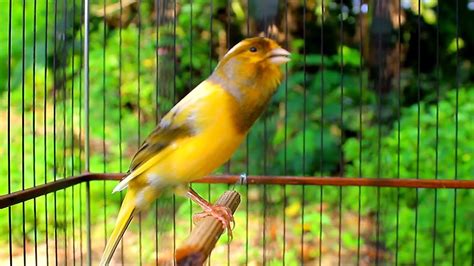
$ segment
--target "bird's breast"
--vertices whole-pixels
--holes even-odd
[[[151,172],[164,178],[169,181],[179,183],[186,183],[202,177],[209,174],[229,159],[241,143],[247,132],[242,132],[236,128],[234,117],[235,100],[224,90],[212,84],[207,84],[205,90],[209,90],[206,97],[203,98],[189,118],[195,130],[194,134],[189,137],[178,139],[173,143],[174,151],[167,156],[158,164],[151,168]]]
[[[229,105],[232,108],[229,108],[234,126],[239,132],[246,133],[260,116],[263,112],[272,96],[276,90],[282,78],[282,74],[278,68],[267,68],[249,72],[256,72],[248,79],[241,79],[237,76],[233,78],[228,78],[232,75],[226,73],[224,68],[221,72],[217,71],[209,78],[209,82],[216,84],[225,90],[230,96]]]

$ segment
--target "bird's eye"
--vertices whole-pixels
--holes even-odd
[[[257,50],[257,48],[256,47],[252,47],[248,50],[251,52],[256,52]]]

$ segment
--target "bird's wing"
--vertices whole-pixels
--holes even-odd
[[[179,108],[173,108],[161,121],[158,125],[149,135],[144,141],[139,149],[133,157],[129,170],[129,174],[118,184],[114,190],[114,192],[122,190],[127,187],[128,182],[145,171],[150,167],[155,164],[174,149],[166,149],[178,140],[184,138],[192,136],[193,132],[193,126],[186,118],[189,114],[189,110],[179,110]]]
[[[201,99],[215,92],[209,86],[205,86],[203,82],[183,99],[166,114],[155,129],[150,133],[134,156],[129,169],[129,174],[115,187],[114,192],[120,191],[127,187],[128,182],[145,171],[165,157],[171,152],[178,147],[174,145],[179,139],[190,137],[194,135],[198,130],[195,118],[196,114],[202,103]]]
[[[151,133],[144,141],[139,149],[134,156],[131,163],[129,171],[132,172],[137,170],[138,168],[171,144],[175,141],[181,138],[188,137],[192,135],[192,131],[191,126],[186,123],[180,123],[172,118],[166,116],[162,121]],[[165,120],[172,120],[168,121]]]
[[[156,128],[150,133],[134,156],[131,163],[130,172],[136,171],[144,164],[174,142],[181,138],[190,137],[198,132],[196,116],[205,101],[202,101],[202,99],[216,93],[216,90],[205,81],[193,90],[170,110],[162,119]]]

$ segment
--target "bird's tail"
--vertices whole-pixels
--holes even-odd
[[[134,191],[129,189],[123,201],[116,223],[115,227],[106,245],[105,250],[100,261],[100,265],[108,265],[112,257],[119,242],[130,223],[136,210],[135,193]]]

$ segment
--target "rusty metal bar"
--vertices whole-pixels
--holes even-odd
[[[392,187],[415,188],[445,188],[468,189],[474,189],[474,180],[454,180],[410,179],[382,178],[356,178],[334,177],[319,177],[283,176],[248,176],[245,181],[250,184],[293,185],[308,185],[331,186],[353,186],[376,187]],[[195,181],[195,183],[212,183],[233,184],[240,181],[240,176],[224,175],[220,175],[218,176],[209,176]]]
[[[431,188],[466,189],[474,189],[474,180],[459,180],[427,179],[379,178],[355,178],[333,177],[322,177],[280,176],[247,176],[245,182],[249,184],[288,185],[307,185],[330,186],[355,186],[372,187],[417,188]],[[125,174],[117,173],[87,173],[78,176],[62,179],[35,187],[0,196],[0,209],[10,206],[56,191],[87,181],[108,180],[120,181]],[[241,182],[241,177],[237,175],[214,175],[197,180],[193,183],[235,184]]]
[[[41,196],[69,187],[84,181],[84,177],[81,176],[74,177],[65,179],[61,179],[31,188],[11,193],[6,195],[0,196],[0,209],[4,208]]]

